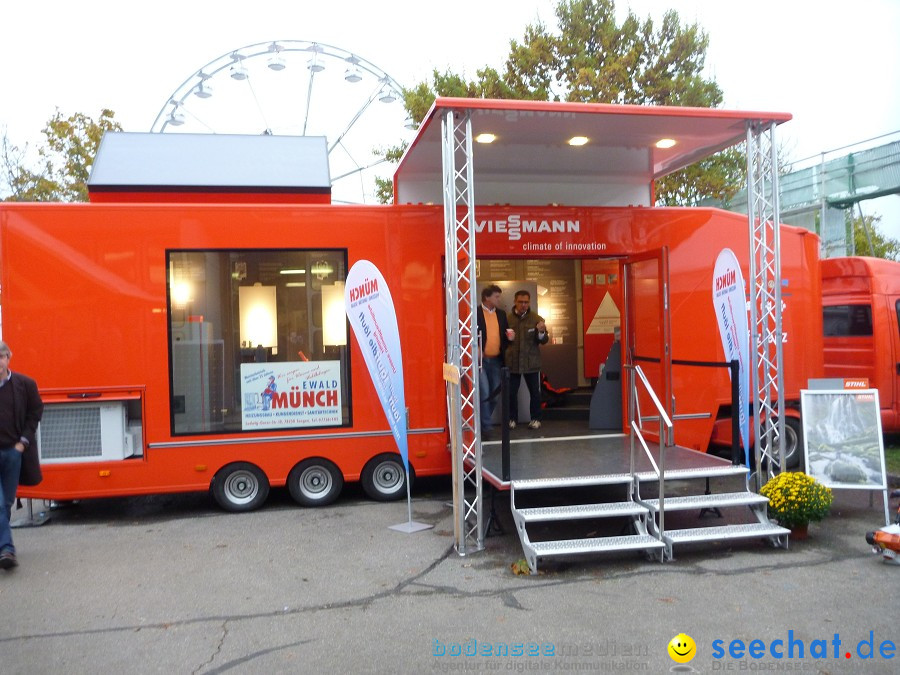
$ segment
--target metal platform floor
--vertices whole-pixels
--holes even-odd
[[[562,424],[552,429],[536,431],[525,429],[512,431],[510,443],[510,481],[502,481],[501,441],[493,438],[482,442],[482,478],[499,490],[509,490],[511,482],[531,479],[566,478],[628,474],[630,467],[630,437],[620,433],[599,432],[575,435],[571,425]],[[667,449],[665,469],[667,474],[731,467],[729,460],[678,446]],[[657,480],[656,474],[641,447],[635,447],[636,471],[640,480]],[[659,463],[659,444],[647,443],[655,461]]]

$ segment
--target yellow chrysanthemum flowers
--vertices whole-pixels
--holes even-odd
[[[760,494],[769,498],[769,514],[786,527],[794,527],[813,521],[820,521],[829,513],[833,497],[831,490],[803,472],[784,472],[769,480],[760,490]]]

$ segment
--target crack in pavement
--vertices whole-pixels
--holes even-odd
[[[289,610],[277,610],[239,615],[198,617],[176,621],[102,628],[29,634],[0,638],[0,644],[39,639],[110,634],[152,629],[159,630],[222,621],[224,630],[227,623],[285,616],[293,616],[320,611],[359,608],[367,608],[377,601],[408,591],[415,597],[444,595],[455,598],[474,599],[488,599],[499,598],[506,607],[523,611],[531,611],[519,602],[517,595],[524,591],[540,590],[597,581],[596,575],[581,575],[570,578],[548,579],[512,588],[507,586],[493,589],[465,590],[457,586],[425,583],[420,581],[450,557],[454,550],[452,546],[420,572],[398,582],[393,588],[355,599],[296,608]],[[681,566],[657,565],[651,570],[655,574],[684,574],[690,576],[732,576],[750,573],[756,574],[784,570],[783,565],[776,564],[747,566],[728,570],[712,570],[697,562]],[[810,569],[858,558],[856,552],[849,552],[845,555],[833,555],[816,561],[792,563],[791,569]],[[604,576],[602,580],[617,581],[646,575],[649,570],[645,565],[631,571]],[[226,637],[224,633],[216,654]],[[275,649],[287,648],[292,645],[286,645]]]
[[[192,671],[192,675],[198,673],[206,666],[210,665],[215,660],[216,656],[220,653],[228,633],[228,622],[227,620],[222,623],[222,634],[215,649],[208,660],[202,663]]]
[[[78,630],[41,633],[0,638],[0,644],[38,639],[111,634],[152,629],[165,630],[174,627],[180,627],[213,622],[234,622],[282,616],[290,616],[318,611],[366,607],[378,600],[394,595],[403,591],[418,579],[430,573],[454,551],[452,545],[440,556],[424,569],[416,574],[397,583],[393,588],[357,599],[297,608],[290,610],[277,610],[240,615],[199,617],[175,621],[162,621],[157,623]]]

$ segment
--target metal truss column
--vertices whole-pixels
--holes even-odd
[[[459,372],[459,383],[448,383],[448,404],[453,470],[453,495],[455,546],[458,553],[464,555],[484,549],[480,404],[476,315],[475,234],[471,114],[449,111],[442,120],[443,193],[445,244],[445,277],[447,316],[447,335],[446,358]]]
[[[754,397],[755,450],[757,489],[764,483],[763,468],[770,477],[785,467],[785,430],[782,343],[782,292],[779,220],[780,216],[777,149],[775,141],[775,121],[754,121],[747,124],[747,165],[748,211],[750,242],[750,285],[752,393]]]

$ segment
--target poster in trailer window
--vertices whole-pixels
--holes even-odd
[[[306,362],[250,363],[241,364],[242,430],[332,426],[342,424],[340,361],[312,361]]]
[[[731,249],[725,248],[719,254],[715,263],[713,279],[713,302],[716,313],[719,331],[726,361],[739,360],[739,417],[741,437],[745,453],[745,461],[749,466],[749,413],[748,409],[749,391],[749,325],[747,313],[747,302],[742,271],[736,256]]]
[[[366,364],[408,475],[409,472],[406,412],[401,348],[395,307],[387,283],[378,268],[368,260],[358,260],[348,271],[345,288],[345,309]]]

